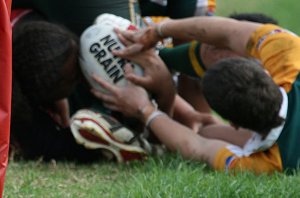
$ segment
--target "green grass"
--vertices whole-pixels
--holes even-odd
[[[174,155],[170,155],[162,158],[152,158],[144,162],[135,162],[128,164],[119,164],[106,162],[83,165],[68,162],[48,163],[19,161],[10,163],[7,173],[4,197],[111,197],[120,198],[143,197],[168,197],[172,198],[193,197],[300,197],[300,191],[299,186],[300,180],[300,176],[297,172],[292,176],[281,174],[255,176],[251,173],[244,173],[235,175],[229,175],[223,172],[217,172],[210,169],[201,163],[187,161],[183,161],[180,157]]]
[[[299,1],[293,0],[217,0],[217,14],[223,16],[227,16],[234,12],[238,13],[243,12],[260,12],[268,15],[273,17],[278,20],[280,25],[300,35],[300,27],[299,22],[300,12],[299,14],[300,6]]]
[[[147,197],[151,198],[170,197],[170,198],[195,197],[300,197],[300,173],[295,173],[294,175],[276,174],[269,176],[266,175],[256,176],[250,173],[237,174],[236,176],[231,175],[221,172],[216,172],[211,170],[201,163],[183,161],[177,156],[167,156],[160,159],[150,159],[143,163],[135,162],[135,163],[119,165],[114,163],[105,162],[82,165],[70,162],[59,162],[43,163],[39,161],[11,161],[8,168],[6,178],[4,197],[22,197],[26,198],[31,197],[96,197]],[[300,4],[295,0],[218,0],[218,15],[226,16],[233,12],[261,12],[269,15],[279,20],[280,25],[300,34],[299,16]]]

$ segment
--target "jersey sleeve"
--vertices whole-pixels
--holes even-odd
[[[277,143],[273,145],[273,146],[265,151],[256,152],[248,156],[241,156],[237,154],[238,152],[235,148],[235,150],[230,146],[225,147],[218,152],[215,158],[213,166],[215,170],[237,173],[235,172],[250,171],[256,174],[268,173],[269,174],[276,172],[281,172],[283,170],[280,153]]]
[[[284,88],[287,92],[290,91],[291,87],[293,83],[296,79],[300,69],[300,60],[299,56],[300,52],[300,38],[293,33],[281,28],[277,26],[268,24],[269,25],[264,25],[259,28],[252,34],[247,46],[247,48],[249,55],[254,57],[261,61],[264,68],[269,72],[275,83]]]

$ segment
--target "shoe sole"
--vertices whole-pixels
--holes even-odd
[[[100,148],[102,149],[106,149],[112,152],[116,157],[118,162],[121,162],[133,160],[141,160],[146,158],[147,154],[144,149],[139,147],[135,146],[126,145],[119,141],[114,138],[109,131],[100,124],[102,118],[96,119],[92,117],[88,111],[87,113],[83,113],[79,116],[72,117],[71,126],[71,130],[77,142],[82,145],[89,149],[96,149]],[[98,115],[95,116],[99,117]]]

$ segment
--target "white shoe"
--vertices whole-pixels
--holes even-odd
[[[85,110],[80,110],[73,115],[71,119],[71,130],[74,137],[78,143],[83,145],[89,149],[105,149],[109,151],[114,155],[118,162],[121,162],[133,160],[143,160],[148,156],[148,152],[145,150],[151,150],[151,147],[147,140],[135,137],[135,135],[132,131],[125,127],[112,117],[84,109]]]

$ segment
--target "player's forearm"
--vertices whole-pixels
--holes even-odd
[[[202,139],[190,129],[180,124],[173,120],[169,117],[164,115],[160,115],[156,117],[149,123],[148,128],[149,126],[151,130],[166,147],[172,151],[178,151],[184,158],[193,159],[197,158],[197,151],[200,146],[201,148],[201,141],[198,139]],[[145,121],[147,120],[146,118]]]
[[[252,135],[252,132],[248,130],[240,128],[241,129],[236,129],[233,127],[228,125],[222,124],[212,124],[214,125],[209,125],[202,128],[198,133],[200,135],[206,138],[212,139],[216,139],[224,141],[237,146],[243,147],[248,140]]]
[[[176,20],[170,20],[164,23],[162,23],[160,29],[162,34],[166,37],[170,36],[177,39],[198,40],[202,42],[206,41],[207,42],[213,44],[218,43],[216,44],[222,45],[225,41],[225,36],[216,31],[217,32],[212,32],[213,27],[208,26],[208,24],[212,25],[212,21],[210,18],[206,17],[193,17],[189,18]],[[211,38],[215,38],[215,39],[219,38],[220,41],[215,41]]]
[[[215,157],[221,148],[225,147],[228,143],[222,141],[206,139],[195,133],[190,129],[184,126],[173,120],[169,117],[161,114],[156,111],[152,105],[148,105],[142,116],[140,116],[147,125],[160,141],[164,144],[172,151],[179,152],[183,157],[187,159],[198,160],[202,161],[207,162],[211,165],[213,165]],[[153,117],[151,115],[158,115]],[[151,117],[150,122],[148,121]],[[155,114],[152,112],[156,112]]]
[[[157,97],[156,100],[157,103],[159,108],[164,112],[171,117],[173,117],[174,109],[174,98],[176,97],[172,97],[175,95],[171,93],[169,97]]]
[[[196,131],[198,130],[197,127],[198,122],[197,124],[194,120],[189,119],[188,115],[195,111],[195,109],[186,101],[177,94],[175,98],[174,107],[173,119],[186,126]]]
[[[228,48],[232,50],[240,53],[245,55],[246,46],[251,34],[260,24],[248,22],[242,22],[227,18],[219,17],[193,17],[191,18],[182,19],[176,20],[170,20],[162,24],[159,29],[164,37],[168,37],[168,36],[179,39],[197,40],[201,42],[206,43],[220,47],[224,48]]]
[[[174,110],[175,97],[176,93],[173,83],[171,83],[170,86],[166,86],[166,88],[161,89],[163,93],[156,95],[156,98],[155,98],[159,108],[160,109],[171,117],[173,116]]]

